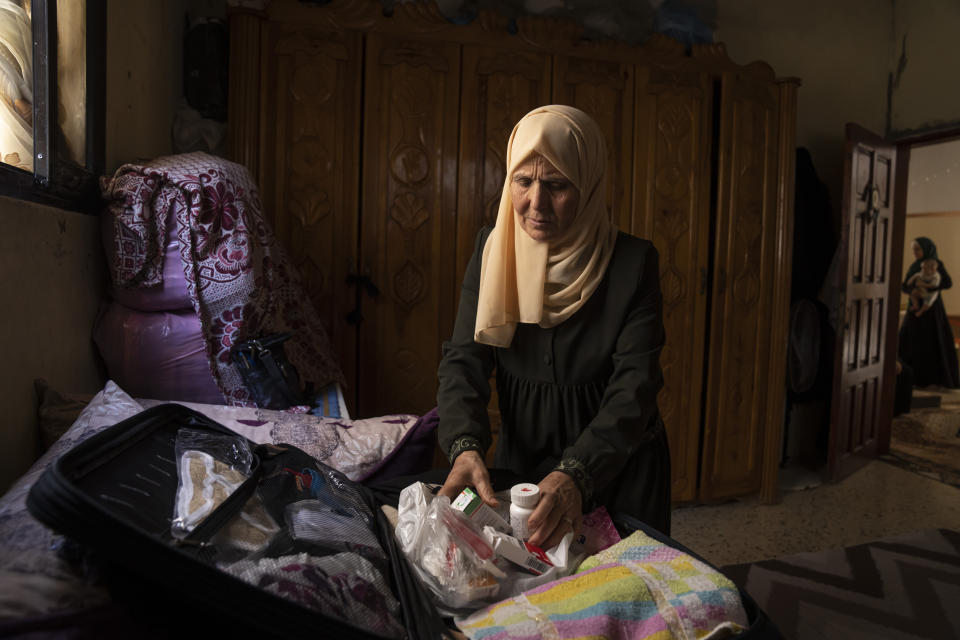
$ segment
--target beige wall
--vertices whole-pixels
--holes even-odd
[[[879,134],[885,133],[886,101],[893,11],[890,3],[873,0],[806,0],[718,0],[716,40],[724,43],[731,58],[739,64],[761,59],[771,65],[779,77],[794,76],[803,80],[798,95],[797,145],[809,148],[819,175],[829,186],[835,207],[839,205],[842,185],[842,160],[845,123],[855,122]]]
[[[175,106],[182,93],[182,50],[183,18],[187,0],[125,0],[121,2],[109,2],[107,9],[107,87],[106,169],[109,174],[123,163],[152,158],[172,153],[171,128]]]
[[[907,213],[904,243],[904,273],[913,260],[911,245],[914,238],[923,236],[928,237],[936,244],[938,256],[943,262],[955,283],[952,289],[941,292],[948,315],[960,316],[960,140],[937,144],[912,147],[910,160],[907,199]],[[907,298],[901,295],[901,309],[906,308]]]
[[[960,212],[960,139],[932,144],[912,146],[910,154],[908,187],[906,208],[908,215],[915,214],[953,212]]]
[[[98,368],[91,336],[91,330],[102,293],[105,276],[97,217],[0,197],[0,213],[5,227],[0,240],[0,299],[5,301],[5,312],[0,315],[0,333],[4,338],[4,366],[0,368],[0,389],[3,395],[4,428],[0,430],[0,493],[28,468],[35,456],[38,436],[34,378],[45,378],[53,388],[67,392],[95,392],[105,383]]]
[[[891,101],[890,131],[895,135],[948,126],[960,127],[960,84],[956,80],[960,75],[960,52],[958,40],[960,36],[960,3],[955,0],[897,0],[893,3],[894,21],[894,80]]]

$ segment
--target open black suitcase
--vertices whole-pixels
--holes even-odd
[[[92,551],[114,593],[132,605],[132,616],[152,631],[150,637],[231,637],[298,637],[306,633],[322,638],[374,638],[381,637],[438,638],[448,629],[398,548],[389,523],[370,490],[293,447],[248,444],[253,454],[248,478],[184,537],[173,535],[171,527],[179,487],[174,445],[181,429],[214,435],[239,436],[199,413],[177,404],[164,404],[145,411],[99,433],[63,455],[41,477],[28,494],[27,507],[37,519]],[[245,580],[217,566],[230,552],[217,536],[234,522],[256,492],[267,511],[282,512],[290,498],[320,492],[319,486],[330,490],[319,496],[331,508],[324,513],[363,514],[367,530],[358,532],[361,538],[375,537],[381,549],[371,564],[378,566],[395,599],[394,617],[398,625],[376,624],[363,614],[381,609],[382,594],[374,593],[368,583],[346,584],[316,606],[300,584],[279,584],[274,579]],[[353,557],[358,544],[302,543],[281,525],[281,533],[274,535],[267,550],[258,556],[307,552],[322,558]],[[353,593],[367,607],[340,605],[338,598]],[[331,582],[329,574],[306,567],[315,580]],[[363,546],[360,553],[365,554],[373,547]]]
[[[47,469],[28,494],[27,507],[37,519],[92,551],[116,597],[124,604],[119,616],[101,617],[94,626],[98,638],[128,637],[132,631],[140,638],[193,637],[301,637],[305,632],[318,637],[345,638],[405,637],[412,639],[449,637],[449,629],[399,549],[380,504],[395,504],[398,493],[410,481],[442,482],[439,469],[416,478],[396,478],[371,489],[354,482],[296,448],[283,445],[255,445],[247,441],[254,454],[248,478],[183,539],[173,536],[171,527],[178,488],[175,443],[181,429],[242,438],[206,416],[175,403],[156,406],[99,433],[70,450]],[[321,479],[340,490],[347,511],[355,507],[371,514],[369,530],[361,536],[374,535],[384,554],[383,574],[398,604],[399,628],[377,629],[354,610],[327,606],[322,611],[290,599],[217,568],[221,557],[217,535],[227,528],[255,492],[274,513],[289,505],[291,495],[302,494],[310,474],[316,483]],[[740,590],[750,626],[736,638],[770,640],[783,637],[748,594]],[[638,527],[659,540],[707,562],[677,542],[639,522],[616,523],[625,532]],[[303,550],[284,532],[276,537],[268,553],[288,552],[284,544]],[[318,554],[342,552],[343,548],[321,546],[306,546]],[[500,470],[491,470],[492,480],[515,481]],[[137,498],[134,502],[123,498],[120,489]],[[151,464],[159,468],[145,474]]]

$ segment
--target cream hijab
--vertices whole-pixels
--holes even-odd
[[[476,342],[499,347],[509,347],[519,321],[550,328],[566,320],[588,300],[604,276],[613,250],[617,232],[608,220],[604,187],[606,152],[602,133],[595,121],[578,109],[562,105],[548,105],[530,111],[515,126],[508,142],[506,157],[507,170],[496,224],[484,247],[474,336]],[[516,168],[534,153],[539,153],[579,189],[579,205],[574,220],[562,237],[550,242],[533,240],[523,229],[511,199],[511,178]]]

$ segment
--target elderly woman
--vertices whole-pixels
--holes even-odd
[[[670,534],[670,471],[667,441],[655,398],[663,383],[659,355],[664,343],[657,252],[651,243],[616,231],[610,224],[605,199],[605,147],[599,126],[585,113],[569,106],[549,105],[531,111],[515,126],[506,150],[507,171],[495,228],[480,231],[464,279],[453,337],[444,344],[439,373],[439,441],[453,465],[439,494],[453,497],[470,484],[488,504],[496,504],[483,454],[492,443],[486,409],[490,395],[489,378],[495,368],[502,428],[493,465],[539,482],[541,500],[529,520],[530,542],[548,548],[579,526],[582,513],[600,504],[613,514],[626,514]]]

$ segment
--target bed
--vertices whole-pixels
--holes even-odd
[[[98,626],[102,616],[113,616],[110,594],[92,568],[83,564],[83,556],[71,548],[70,542],[36,521],[26,510],[25,500],[30,487],[56,457],[96,433],[162,401],[133,398],[111,380],[86,404],[70,427],[0,500],[0,636],[47,629],[56,635],[91,624]],[[354,420],[254,408],[181,402],[257,443],[280,442],[292,443],[354,480],[369,481],[426,470],[433,461],[435,413],[419,416],[401,414]],[[75,400],[68,405],[75,410],[79,403]]]

